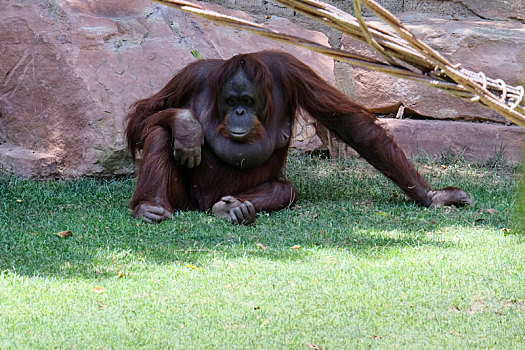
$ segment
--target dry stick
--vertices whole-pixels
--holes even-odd
[[[256,34],[275,40],[302,47],[354,65],[429,85],[465,99],[479,98],[479,102],[499,112],[509,120],[525,128],[525,117],[517,111],[525,113],[525,108],[519,104],[523,99],[523,88],[508,86],[501,80],[485,79],[482,87],[460,72],[467,72],[471,75],[477,74],[463,69],[459,71],[436,52],[421,42],[393,16],[373,1],[365,0],[365,5],[370,5],[372,12],[377,11],[376,15],[392,26],[397,31],[395,26],[400,26],[404,28],[405,37],[399,33],[400,38],[392,34],[368,25],[370,29],[368,33],[384,48],[384,52],[392,55],[422,72],[422,74],[400,66],[394,66],[372,59],[345,51],[330,48],[311,41],[265,28],[255,23],[207,10],[200,6],[181,0],[152,0],[182,10],[218,23],[249,31]],[[366,43],[366,35],[352,16],[334,7],[317,0],[277,0],[285,5],[325,23],[357,39]],[[502,103],[500,99],[487,90],[487,86],[501,93],[503,98],[514,99],[512,108]]]
[[[437,61],[446,66],[452,66],[452,64],[429,46],[418,40],[416,36],[411,32],[391,13],[372,0],[355,0],[358,2],[363,1],[368,8],[377,16],[388,24],[405,40],[421,54],[433,61]]]
[[[385,50],[383,46],[382,46],[374,39],[373,39],[363,18],[361,14],[361,8],[359,0],[353,0],[354,7],[354,11],[357,21],[359,24],[362,31],[363,36],[367,44],[375,50],[384,59],[393,66],[398,66],[395,60],[388,55]]]
[[[362,30],[355,18],[333,6],[317,1],[301,1],[301,2],[285,0],[277,0],[281,3],[316,20],[321,21],[350,36],[367,44],[362,34]],[[428,72],[433,70],[434,66],[407,43],[391,33],[385,31],[370,24],[367,24],[370,30],[370,34],[383,46],[387,53],[404,61],[420,69],[421,71]]]

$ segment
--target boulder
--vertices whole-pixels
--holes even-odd
[[[157,5],[145,0],[65,0],[47,1],[27,0],[22,4],[15,2],[0,2],[0,107],[0,171],[35,178],[71,178],[83,176],[111,176],[131,173],[133,168],[126,150],[123,134],[126,113],[133,102],[157,92],[180,69],[196,59],[194,54],[204,58],[228,58],[235,54],[270,49],[279,49],[291,52],[310,65],[327,80],[334,83],[333,61],[321,55],[265,39],[246,32],[219,26],[168,7]],[[327,40],[323,34],[305,30],[285,19],[274,16],[263,20],[265,25],[326,44]],[[247,14],[210,5],[214,9],[248,19]],[[300,143],[307,137],[300,136]],[[298,122],[298,130],[304,130]]]

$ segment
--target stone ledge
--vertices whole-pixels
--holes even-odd
[[[444,154],[462,155],[467,161],[479,163],[485,162],[496,157],[511,163],[517,163],[521,161],[522,150],[525,134],[525,130],[517,126],[507,126],[499,124],[435,120],[402,119],[380,118],[379,121],[382,126],[387,129],[397,143],[409,158],[420,156],[428,156],[434,159]],[[355,151],[335,137],[321,134],[321,138],[328,147],[332,157],[350,157],[358,155]]]
[[[455,154],[462,154],[466,160],[476,162],[484,162],[499,154],[502,159],[515,163],[520,162],[521,158],[521,151],[525,134],[525,130],[517,126],[508,126],[496,124],[480,123],[458,122],[431,120],[389,119],[381,119],[381,123],[387,128],[397,142],[408,156],[412,157],[425,155],[438,156],[448,152]]]
[[[20,177],[24,178],[41,179],[50,179],[59,177],[60,173],[58,165],[58,160],[56,155],[48,153],[44,153],[38,152],[24,148],[11,145],[0,145],[0,174],[7,174],[5,175],[15,174]]]

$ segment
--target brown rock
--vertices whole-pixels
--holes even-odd
[[[0,145],[0,175],[2,172],[9,173],[15,173],[20,176],[26,178],[54,178],[58,173],[58,166],[55,155],[31,151],[23,148]]]
[[[197,50],[202,58],[228,58],[237,53],[271,49],[281,49],[295,54],[310,65],[328,80],[334,82],[333,61],[323,56],[272,41],[238,30],[222,27],[164,6],[156,5],[144,0],[122,1],[96,0],[59,0],[52,2],[29,0],[22,4],[0,2],[0,146],[0,168],[25,177],[62,178],[85,176],[106,176],[131,173],[132,168],[123,139],[124,118],[131,104],[156,92],[180,69],[195,59],[190,51]],[[328,40],[323,34],[305,30],[282,18],[272,17],[263,24],[324,43]],[[44,154],[31,162],[19,154]],[[245,13],[228,11],[237,15],[249,18]]]

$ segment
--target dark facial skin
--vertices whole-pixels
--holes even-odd
[[[218,103],[218,108],[219,114],[227,120],[227,126],[230,139],[240,142],[244,142],[248,140],[252,131],[255,127],[259,117],[264,109],[265,103],[263,95],[258,90],[254,83],[248,79],[243,71],[239,70],[224,86],[220,93]]]
[[[291,119],[274,114],[270,120],[265,120],[263,114],[267,102],[263,91],[254,82],[249,79],[241,68],[223,85],[217,96],[217,106],[218,118],[206,111],[197,113],[202,124],[206,143],[220,160],[227,164],[240,169],[247,169],[259,166],[269,159],[276,150],[288,145],[291,133]],[[278,85],[273,87],[274,91],[279,89]]]

